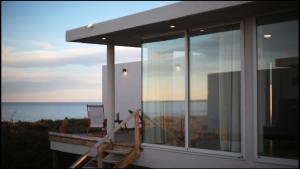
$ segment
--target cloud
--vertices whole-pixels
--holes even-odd
[[[140,48],[132,47],[127,47],[117,46],[115,50],[116,60],[115,58],[115,63],[125,63],[137,61],[141,61],[141,50]]]
[[[53,46],[43,47],[37,45],[37,49],[29,51],[20,50],[20,48],[2,46],[3,49],[1,53],[2,67],[1,75],[2,85],[1,91],[2,93],[2,101],[88,101],[101,101],[102,95],[102,71],[101,66],[106,64],[106,46],[102,45],[91,45],[91,47],[87,47],[79,45],[73,46],[68,49],[59,49]],[[115,63],[122,63],[140,60],[141,53],[139,48],[121,47],[117,46],[115,54],[116,54]],[[44,49],[49,47],[49,50]]]
[[[1,97],[2,97],[2,101],[7,102],[25,102],[23,101],[30,102],[101,102],[102,100],[102,91],[101,89],[93,88],[87,88],[83,89],[69,89],[54,91],[48,91],[32,92],[12,93],[8,95],[4,93]]]
[[[2,63],[4,66],[17,67],[44,67],[63,66],[68,64],[91,65],[99,64],[104,62],[106,58],[106,51],[100,47],[94,48],[96,47],[85,48],[78,48],[58,50],[37,50],[21,52],[15,51],[11,48],[3,50],[2,55]]]
[[[43,50],[43,49],[28,51],[17,51],[13,48],[5,47],[2,53],[2,65],[12,67],[45,67],[62,66],[72,64],[83,65],[88,66],[100,64],[106,64],[106,46],[100,46],[95,47],[86,47],[65,49],[55,50]],[[120,47],[116,47],[116,63],[120,63],[129,62],[133,61],[140,60],[140,48]]]
[[[27,42],[39,48],[46,50],[54,49],[56,47],[54,45],[48,42],[43,41],[39,41],[27,40]]]
[[[101,80],[102,76],[101,71],[101,65],[95,65],[97,66],[86,67],[80,66],[76,66],[72,69],[77,69],[77,71],[71,70],[66,67],[66,66],[59,69],[50,69],[52,68],[44,69],[33,69],[33,71],[29,71],[25,69],[9,69],[11,70],[3,69],[1,72],[1,77],[3,81],[6,81],[20,83],[25,81],[36,82],[45,82],[53,80],[75,81],[80,81],[84,83],[101,84]]]
[[[55,70],[51,71],[49,70],[35,71],[31,72],[28,70],[20,69],[22,70],[4,70],[1,72],[2,78],[2,100],[7,101],[40,101],[54,101],[55,99],[59,99],[55,101],[67,101],[81,100],[80,99],[89,101],[96,100],[101,101],[102,83],[102,75],[100,72],[100,66],[84,67],[82,65],[78,72],[70,71],[66,67],[59,70]],[[83,92],[83,91],[88,92],[88,94]],[[73,91],[74,93],[70,92]]]

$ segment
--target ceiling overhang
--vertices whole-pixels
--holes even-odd
[[[210,23],[220,23],[232,20],[238,20],[248,16],[253,16],[284,9],[285,8],[298,8],[298,2],[280,2],[276,1],[272,2],[262,2],[240,1],[188,1],[186,2],[182,2],[154,9],[120,18],[95,24],[90,29],[86,26],[75,29],[69,30],[66,33],[66,41],[71,42],[78,42],[96,44],[106,44],[110,43],[119,46],[124,46],[139,47],[144,37],[173,32],[186,29],[187,28],[198,27]],[[170,28],[170,25],[175,25],[175,28]],[[105,36],[105,40],[101,39]]]

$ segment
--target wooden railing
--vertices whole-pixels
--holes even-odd
[[[139,113],[142,111],[139,109],[137,109],[118,125],[113,131],[109,133],[104,137],[102,138],[96,143],[91,147],[90,147],[86,153],[85,153],[76,161],[70,166],[70,169],[80,168],[81,167],[90,159],[90,155],[89,155],[93,149],[100,149],[100,145],[108,141],[110,141],[111,143],[110,137],[116,133],[119,130],[133,117],[135,117],[135,126],[134,137],[135,135],[134,142],[135,140],[134,146],[135,152],[138,156],[140,153],[140,140],[139,121]],[[98,157],[100,154],[98,153]]]

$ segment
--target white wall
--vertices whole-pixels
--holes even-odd
[[[144,145],[143,150],[140,155],[139,158],[134,161],[134,164],[140,166],[144,166],[152,168],[292,168],[297,166],[284,165],[268,163],[264,163],[247,159],[226,156],[218,155],[214,155],[203,153],[193,152],[181,150],[176,150],[169,148],[156,148],[149,146]]]
[[[120,113],[120,119],[122,120],[126,118],[129,114],[128,110],[134,110],[138,108],[141,108],[141,62],[137,61],[139,62],[133,62],[117,64],[115,66],[115,114]],[[110,93],[107,93],[106,88],[107,84],[106,83],[106,65],[102,67],[102,79],[103,85],[102,87],[103,101],[105,116],[106,117],[107,117],[107,113],[105,109],[105,107],[107,100],[107,95]],[[133,128],[134,126],[134,122],[132,118],[127,124],[128,129],[129,128]],[[127,75],[125,76],[122,71],[124,68],[127,69]]]

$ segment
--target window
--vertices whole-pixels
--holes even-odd
[[[143,75],[143,99],[142,103],[143,109],[143,142],[148,143],[166,145],[184,147],[185,116],[184,103],[185,96],[184,64],[185,48],[183,34],[182,35],[161,38],[143,43],[142,47]]]
[[[276,157],[294,159],[298,159],[299,134],[299,76],[298,72],[299,52],[299,32],[298,11],[294,12],[282,13],[274,15],[262,16],[257,18],[257,102],[258,124],[258,155],[263,156]]]
[[[241,38],[240,27],[239,23],[234,25],[205,29],[198,29],[190,32],[190,97],[189,136],[189,146],[195,148],[236,152],[241,152],[240,111],[240,78]]]

